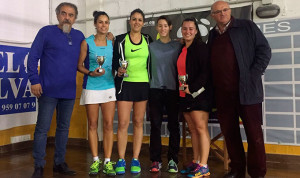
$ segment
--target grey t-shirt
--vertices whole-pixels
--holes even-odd
[[[177,75],[176,66],[179,53],[181,46],[180,42],[176,41],[171,41],[167,43],[163,43],[159,40],[157,40],[149,45],[151,57],[151,73],[152,77],[150,83],[150,88],[166,89],[175,90],[176,90]]]

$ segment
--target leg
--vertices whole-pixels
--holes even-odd
[[[88,139],[92,155],[94,157],[98,156],[98,134],[97,130],[98,126],[99,108],[99,104],[87,104],[86,107],[87,116],[88,120]]]
[[[38,112],[37,121],[34,134],[33,156],[35,160],[35,167],[44,167],[45,163],[45,162],[44,158],[46,154],[45,149],[46,151],[47,135],[48,131],[49,131],[54,111],[57,104],[57,99],[44,96],[41,96],[38,100]]]
[[[186,121],[188,125],[189,131],[191,135],[192,146],[193,152],[193,159],[195,160],[199,160],[199,162],[201,158],[200,157],[200,153],[198,148],[199,148],[197,135],[196,130],[196,128],[192,120],[192,117],[190,112],[184,112],[183,114]]]
[[[115,111],[115,102],[114,101],[110,102],[101,104],[101,109],[103,117],[103,137],[104,153],[104,157],[106,158],[110,158],[111,156],[113,145],[113,122]]]
[[[228,151],[229,156],[231,160],[230,165],[232,171],[244,173],[246,168],[246,161],[244,149],[240,133],[239,120],[238,108],[239,102],[239,97],[238,93],[226,92],[218,92],[217,90],[216,94],[217,114],[218,121],[219,120],[222,133],[223,134],[226,141],[226,144]]]
[[[241,108],[241,115],[247,137],[248,145],[248,151],[247,164],[248,172],[251,177],[260,177],[258,176],[264,177],[266,173],[266,157],[264,143],[263,135],[261,126],[262,124],[262,107],[260,102],[259,104],[247,105],[242,105]]]
[[[180,132],[178,116],[178,92],[176,91],[171,91],[171,90],[166,92],[166,108],[168,116],[168,128],[170,135],[169,140],[168,159],[169,160],[173,159],[177,164],[178,162],[178,154],[180,147]]]
[[[134,129],[133,136],[133,158],[138,159],[141,148],[143,136],[143,121],[144,119],[147,102],[147,99],[146,101],[142,101],[136,102],[133,103],[133,119],[132,117],[133,125],[133,131]]]
[[[67,144],[69,131],[70,121],[75,101],[75,99],[58,99],[58,104],[56,108],[57,118],[56,116],[57,125],[55,139],[55,148],[54,163],[57,165],[64,163],[65,159],[66,147]]]
[[[161,142],[161,133],[162,117],[163,113],[162,108],[163,110],[163,104],[162,99],[163,101],[162,94],[162,90],[158,89],[150,89],[149,104],[149,110],[151,126],[150,135],[150,145],[149,149],[150,153],[150,160],[153,162],[162,162],[161,157],[161,151],[162,147]]]
[[[119,158],[124,159],[125,159],[125,155],[127,143],[128,135],[128,129],[130,118],[131,109],[133,105],[133,102],[127,101],[119,101],[117,102],[118,120],[118,129],[117,134],[118,142],[118,148]]]
[[[192,111],[190,114],[192,122],[195,128],[196,132],[196,136],[198,148],[195,149],[199,150],[200,160],[199,160],[201,164],[207,164],[208,156],[209,156],[210,144],[210,138],[208,130],[208,121],[209,113],[204,111]]]

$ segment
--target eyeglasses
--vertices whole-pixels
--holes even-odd
[[[225,13],[231,9],[229,8],[225,8],[222,10],[217,10],[212,12],[212,14],[216,15],[217,14],[221,14],[222,12]]]
[[[71,47],[72,45],[72,38],[70,34],[68,32],[67,36],[68,40],[68,43]]]

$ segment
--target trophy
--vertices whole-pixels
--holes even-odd
[[[178,75],[178,78],[181,84],[181,87],[180,85],[179,90],[183,90],[181,91],[185,90],[185,87],[182,85],[185,85],[188,77],[187,73],[186,75]]]
[[[121,68],[125,69],[126,70],[128,66],[128,61],[124,60],[120,61]],[[124,72],[123,77],[128,77],[129,76],[126,72],[125,74]]]
[[[105,56],[96,56],[96,61],[98,64],[100,69],[97,71],[102,72],[103,71],[102,66],[105,61]]]

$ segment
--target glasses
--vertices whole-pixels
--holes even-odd
[[[67,36],[68,40],[68,43],[71,47],[72,45],[72,38],[70,34],[68,32]]]
[[[221,14],[222,12],[225,13],[231,9],[229,8],[225,8],[222,10],[217,10],[212,12],[212,14],[216,15],[217,14]]]

